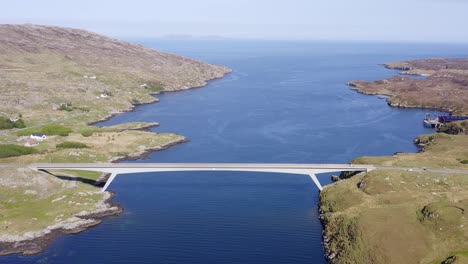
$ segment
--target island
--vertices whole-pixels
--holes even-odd
[[[354,175],[344,172],[337,182],[326,187],[320,196],[320,207],[321,219],[324,226],[323,240],[327,259],[332,263],[468,263],[468,121],[459,121],[446,124],[439,129],[439,133],[419,136],[414,142],[420,147],[420,153],[396,153],[392,156],[374,157],[359,157],[352,161],[353,164],[370,164],[390,167],[387,169]],[[409,107],[442,109],[451,113],[461,115],[468,115],[468,59],[441,59],[426,59],[384,64],[386,68],[402,71],[398,76],[373,82],[353,81],[349,83],[356,91],[367,94],[389,95],[388,104],[395,107]],[[415,171],[410,168],[422,168],[423,171]],[[429,172],[430,169],[436,169],[441,172]],[[453,170],[461,172],[453,175]],[[391,170],[395,166],[400,170]]]
[[[139,122],[106,127],[93,126],[96,122],[105,120],[117,114],[133,110],[136,105],[158,102],[157,93],[182,90],[205,86],[208,81],[221,78],[232,71],[228,68],[158,51],[82,30],[67,28],[26,24],[22,25],[0,25],[0,163],[83,162],[115,162],[126,159],[137,159],[150,152],[164,149],[188,140],[183,136],[171,133],[154,133],[148,129],[160,124]],[[106,180],[106,175],[88,171],[38,171],[12,168],[0,170],[0,255],[19,253],[32,254],[40,252],[53,238],[62,233],[76,233],[99,223],[101,217],[119,213],[122,208],[112,204],[112,192],[101,192],[100,188]]]

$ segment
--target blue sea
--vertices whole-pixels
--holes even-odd
[[[212,81],[204,88],[161,94],[159,103],[140,106],[134,111],[117,116],[98,125],[104,126],[136,121],[154,121],[162,124],[153,131],[178,133],[189,138],[189,142],[152,154],[146,159],[131,162],[244,162],[289,163],[347,163],[361,155],[390,155],[396,152],[417,152],[412,142],[416,135],[434,132],[422,127],[422,119],[428,110],[390,108],[383,99],[353,92],[345,83],[352,80],[375,80],[396,75],[398,71],[388,70],[378,64],[387,62],[430,57],[467,57],[468,46],[444,44],[353,43],[248,41],[146,40],[135,40],[145,46],[230,67],[234,72],[219,80]],[[241,263],[271,264],[276,263],[326,263],[321,241],[322,227],[318,218],[318,206],[319,192],[309,177],[302,175],[238,172],[212,172],[150,173],[119,175],[109,188],[116,193],[115,202],[123,205],[124,211],[121,215],[105,218],[103,223],[80,234],[59,236],[43,253],[33,256],[15,256],[0,257],[0,263],[170,263],[178,264]],[[323,185],[330,183],[330,174],[318,175]]]

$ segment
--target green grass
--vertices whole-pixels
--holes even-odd
[[[145,86],[145,90],[146,89],[152,93],[158,93],[164,91],[164,87],[160,84],[158,84],[150,83]]]
[[[56,145],[57,148],[88,148],[88,146],[86,144],[78,142],[71,142],[67,141]]]
[[[59,125],[47,125],[43,127],[42,126],[41,132],[47,135],[55,135],[64,136],[68,136],[72,131],[70,128]]]
[[[25,155],[32,154],[37,152],[37,150],[33,148],[22,146],[11,144],[2,144],[4,145],[0,145],[0,158],[12,157]]]
[[[73,107],[71,104],[61,104],[58,110],[62,111],[66,111],[70,112],[73,111],[74,108]]]
[[[92,131],[94,130],[83,130],[79,132],[81,133],[80,134],[84,137],[88,137],[92,136],[94,132]]]
[[[42,133],[47,135],[50,136],[52,135],[67,136],[73,131],[71,128],[60,125],[52,124],[48,125],[45,125],[41,127],[35,128],[31,128],[22,130],[17,133],[18,136],[26,136],[35,133]]]
[[[445,124],[440,128],[437,131],[449,134],[455,134],[453,135],[465,133],[467,130],[468,132],[468,121],[458,121],[456,122],[452,122]]]
[[[355,159],[352,163],[359,164],[368,164],[388,166],[415,167],[462,169],[468,169],[465,163],[459,161],[468,160],[468,135],[451,135],[443,133],[438,133],[431,135],[423,135],[417,138],[426,145],[423,152],[419,153],[402,153],[395,156],[384,156],[372,157],[366,156]]]
[[[82,178],[96,181],[102,174],[101,172],[92,171],[78,170],[51,170],[54,174],[59,175],[64,174]]]
[[[0,224],[0,234],[6,234],[21,235],[29,231],[36,231],[54,224],[58,221],[67,219],[82,211],[90,211],[94,209],[98,201],[102,199],[103,195],[97,187],[79,182],[76,182],[76,186],[72,188],[63,188],[63,185],[56,179],[49,189],[42,190],[38,188],[34,190],[37,192],[33,194],[26,193],[27,189],[25,187],[11,188],[0,186],[0,196],[4,198],[0,200],[0,214],[2,217]],[[49,175],[41,177],[43,181],[52,176]],[[29,188],[36,188],[34,185]]]
[[[37,162],[54,163],[88,163],[101,162],[105,162],[109,160],[109,156],[105,154],[97,153],[89,149],[81,149],[78,151],[72,151],[75,152],[79,152],[79,155],[70,155],[71,149],[60,149],[54,152],[43,155],[38,158]]]
[[[23,120],[21,119],[17,120],[16,122],[12,122],[9,118],[3,117],[0,116],[0,130],[3,129],[21,128],[25,128],[26,126]]]

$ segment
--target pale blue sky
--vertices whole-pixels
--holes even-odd
[[[117,0],[0,0],[0,23],[30,23],[77,27],[118,37],[143,37],[147,38],[171,35],[218,36],[233,38],[285,39],[365,40],[416,41],[468,42],[468,0],[326,0],[322,1],[306,0],[189,0],[133,0],[129,1]]]

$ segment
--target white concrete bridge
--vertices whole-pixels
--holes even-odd
[[[54,163],[52,164],[42,163],[40,164],[28,164],[29,167],[36,170],[81,170],[102,172],[111,174],[102,190],[105,192],[117,175],[122,174],[154,172],[189,171],[233,171],[256,172],[282,173],[301,174],[310,176],[313,181],[320,191],[324,189],[317,178],[316,174],[324,173],[350,171],[356,171],[367,172],[376,168],[374,166],[366,165],[336,164],[271,164],[261,163],[257,164],[251,163]]]

